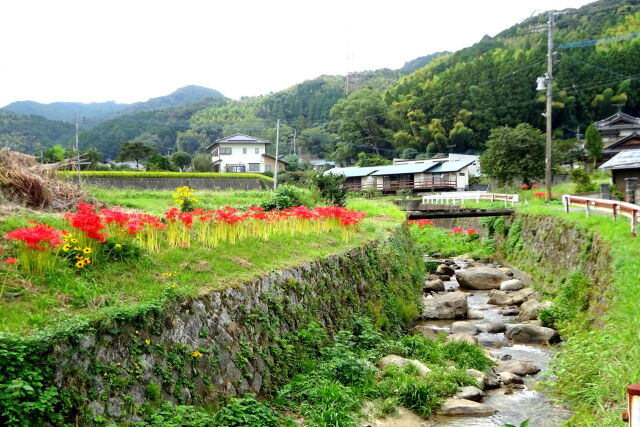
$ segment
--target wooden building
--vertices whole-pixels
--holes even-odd
[[[619,192],[625,193],[625,178],[633,177],[640,178],[640,148],[636,149],[628,149],[620,152],[599,167],[600,169],[607,170],[611,170],[613,183]]]

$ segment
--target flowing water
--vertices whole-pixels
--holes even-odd
[[[512,360],[530,361],[542,369],[537,375],[525,377],[524,385],[519,388],[502,387],[498,389],[488,391],[482,403],[497,410],[496,414],[487,417],[437,416],[430,420],[430,425],[439,426],[480,427],[512,424],[518,426],[525,420],[530,419],[529,427],[550,427],[559,425],[571,416],[571,412],[564,408],[553,404],[546,394],[533,390],[533,386],[544,374],[548,368],[551,357],[556,350],[553,346],[525,345],[511,345],[503,333],[487,333],[487,325],[494,322],[515,323],[515,316],[505,316],[500,313],[505,307],[488,304],[489,291],[468,291],[468,309],[480,310],[484,315],[484,319],[466,319],[471,323],[476,324],[482,331],[477,337],[481,344],[487,346],[490,353],[497,359],[510,356]],[[447,330],[454,320],[419,321],[420,325],[440,328]],[[446,290],[459,288],[454,275],[450,281],[445,283]],[[461,269],[467,267],[465,262],[456,260]]]

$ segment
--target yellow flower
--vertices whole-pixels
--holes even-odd
[[[196,350],[192,353],[193,358],[194,357],[201,357],[202,355],[202,353],[200,351]]]
[[[175,286],[177,285],[174,284],[170,285],[171,290],[172,289],[175,289],[177,287]]]
[[[74,238],[72,240],[71,238],[71,243],[78,243],[78,240]]]
[[[176,199],[180,197],[178,194],[172,194],[172,198]]]
[[[80,269],[81,267],[82,269],[85,265],[85,262],[81,260],[81,261],[76,262],[75,266]]]
[[[83,249],[83,252],[86,254],[88,254],[92,252],[92,249],[88,247],[87,247]]]
[[[71,247],[69,244],[64,244],[66,245],[63,245],[62,250],[66,252],[67,250],[68,252]]]
[[[192,198],[192,201],[195,203],[199,202],[198,201],[198,199],[196,198]]]
[[[176,201],[178,202],[177,203],[181,205],[185,202],[181,199]]]
[[[80,251],[81,249],[81,247],[77,246],[73,248],[75,251]]]
[[[122,247],[122,244],[118,243],[117,244],[116,242],[115,247],[118,248]]]
[[[83,258],[83,259],[86,264],[90,264],[91,263],[91,259],[90,258],[86,258],[87,257]]]
[[[83,256],[78,254],[78,256],[77,254],[74,258],[79,260],[83,260],[84,258]]]
[[[145,344],[150,345],[151,343],[152,342],[148,339],[146,339],[145,342]]]

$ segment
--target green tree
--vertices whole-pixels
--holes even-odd
[[[147,161],[146,168],[147,171],[171,171],[175,170],[175,169],[170,160],[166,156],[156,153]]]
[[[358,159],[355,165],[364,167],[371,166],[389,165],[392,163],[390,159],[385,158],[378,154],[361,152],[357,154]]]
[[[594,161],[594,168],[595,168],[597,160],[602,157],[603,151],[603,144],[601,136],[598,131],[595,125],[592,124],[587,127],[585,135],[586,139],[585,146],[590,158]]]
[[[194,156],[192,162],[194,172],[213,172],[213,165],[210,154],[199,153]]]
[[[59,144],[57,144],[43,151],[43,163],[56,163],[65,160],[65,149]]]
[[[192,164],[192,157],[187,153],[183,151],[179,151],[171,155],[171,162],[179,168],[182,173]]]
[[[514,128],[506,126],[492,129],[487,144],[487,149],[481,156],[480,160],[481,170],[483,174],[498,181],[499,185],[512,183],[514,179],[521,178],[528,186],[532,181],[544,177],[545,169],[545,137],[539,130],[526,123],[520,123]]]
[[[204,134],[190,129],[184,132],[178,132],[177,134],[176,145],[179,151],[187,152],[188,154],[192,155],[205,147],[209,142],[209,138]]]
[[[136,169],[139,169],[139,161],[152,155],[156,152],[156,148],[151,147],[140,141],[135,141],[130,141],[123,144],[120,150],[120,154],[118,156],[116,160],[119,161],[123,161],[132,160],[136,162]]]

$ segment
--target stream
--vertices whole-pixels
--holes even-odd
[[[529,426],[542,427],[558,426],[571,416],[571,411],[553,404],[546,394],[533,390],[533,386],[547,370],[552,356],[557,350],[554,346],[532,345],[512,345],[503,333],[487,333],[487,324],[499,322],[506,324],[516,323],[515,316],[506,316],[500,313],[506,307],[488,304],[490,290],[467,290],[460,288],[454,274],[445,284],[446,291],[462,291],[468,294],[468,309],[481,311],[485,317],[481,319],[465,319],[480,328],[481,333],[476,336],[481,346],[486,347],[493,357],[497,359],[510,358],[517,361],[530,361],[542,369],[538,374],[524,377],[524,384],[516,386],[505,386],[492,390],[485,390],[486,395],[481,403],[498,411],[492,416],[451,416],[437,415],[431,419],[429,425],[438,426],[503,426],[507,424],[520,425],[524,420],[530,419]],[[447,332],[454,320],[426,320],[418,322],[418,325],[441,329]],[[463,260],[453,260],[462,269],[467,268],[467,262]]]

